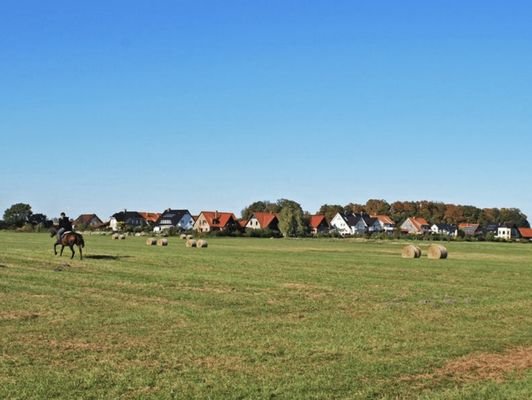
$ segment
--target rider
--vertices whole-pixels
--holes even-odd
[[[61,212],[59,221],[58,222],[59,228],[57,232],[57,238],[58,242],[59,242],[63,233],[67,231],[72,231],[72,224],[70,220],[66,215],[64,212]]]

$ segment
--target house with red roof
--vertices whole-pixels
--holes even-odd
[[[266,212],[254,212],[249,220],[245,226],[246,229],[251,229],[256,230],[260,229],[263,230],[267,230],[278,231],[279,229],[278,225],[279,221],[278,214],[274,213]]]
[[[381,231],[383,231],[387,233],[391,233],[394,231],[395,227],[395,223],[389,216],[385,215],[375,215],[371,218],[375,218],[378,222],[381,228]]]
[[[238,230],[240,226],[238,220],[234,214],[230,212],[208,211],[202,211],[198,217],[195,221],[193,229],[199,232],[203,232],[205,233],[215,231],[231,231]]]
[[[151,225],[155,225],[159,219],[161,215],[161,213],[151,212],[138,212],[138,213],[145,221],[147,223]]]
[[[532,228],[518,228],[519,235],[521,239],[528,240],[532,241]]]
[[[482,230],[481,229],[480,224],[468,223],[462,223],[458,225],[459,232],[460,231],[464,232],[465,236],[477,236],[482,234]]]
[[[403,233],[420,235],[425,234],[430,232],[430,226],[426,220],[422,217],[410,217],[401,224],[400,229]]]
[[[311,215],[310,218],[309,222],[310,230],[311,234],[316,235],[320,233],[325,233],[329,232],[330,228],[330,226],[326,219],[324,215]]]

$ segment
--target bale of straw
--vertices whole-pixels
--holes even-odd
[[[152,246],[157,244],[157,240],[154,238],[149,238],[146,240],[146,244],[149,246]]]
[[[118,240],[120,235],[116,233],[112,235],[112,239],[114,240]]]
[[[192,239],[190,239],[186,241],[186,247],[196,247],[197,243],[196,244],[196,240]]]
[[[187,235],[185,234],[181,234],[180,237],[181,240],[186,240],[187,239]]]
[[[422,253],[420,248],[416,246],[412,245],[408,245],[402,248],[402,257],[405,258],[411,258],[409,259],[416,258],[420,258]]]
[[[168,239],[164,238],[157,240],[157,245],[162,246],[168,246]]]
[[[125,240],[126,239],[126,235],[122,234],[120,235],[119,236],[119,240]]]
[[[187,235],[186,236],[187,241],[188,240],[192,240],[193,239],[193,235],[189,235],[191,234]]]
[[[427,254],[428,254],[428,258],[433,259],[446,259],[448,256],[448,252],[446,248],[444,246],[436,244],[434,244],[429,246]]]
[[[201,239],[197,241],[196,246],[196,247],[201,248],[207,248],[208,246],[208,242],[205,240]]]

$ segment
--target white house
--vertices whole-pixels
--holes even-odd
[[[343,236],[348,235],[353,235],[354,231],[353,227],[355,223],[353,214],[349,214],[345,215],[341,213],[337,213],[332,219],[330,223],[331,227],[336,230],[339,234]]]
[[[157,221],[153,230],[155,232],[159,232],[170,229],[170,228],[174,228],[180,231],[185,231],[192,230],[194,224],[194,220],[192,216],[188,210],[178,210],[166,209],[161,215]]]
[[[446,235],[449,236],[457,236],[458,232],[458,230],[456,226],[451,224],[439,223],[441,224],[433,224],[430,229],[432,234]]]
[[[337,231],[342,235],[360,235],[382,231],[382,228],[377,218],[373,218],[366,214],[347,214],[337,213],[330,222],[331,227]]]

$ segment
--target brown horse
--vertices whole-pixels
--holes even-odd
[[[80,260],[84,259],[83,258],[82,253],[82,249],[85,245],[84,240],[81,234],[74,232],[65,232],[61,237],[54,245],[54,254],[57,255],[56,247],[61,244],[60,256],[62,256],[64,248],[68,246],[72,252],[71,259],[74,257],[75,253],[74,249],[74,245],[78,245],[80,256]],[[56,236],[57,232],[56,228],[51,228],[50,231],[51,237]]]

